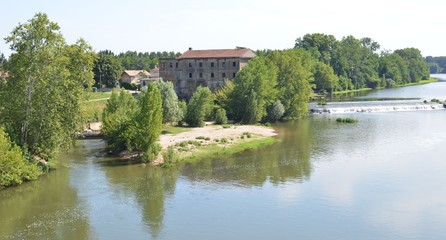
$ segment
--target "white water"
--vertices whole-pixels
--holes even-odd
[[[330,113],[334,114],[339,113],[355,113],[378,112],[386,112],[409,111],[417,111],[440,110],[445,109],[445,106],[443,104],[435,103],[426,103],[418,101],[406,101],[397,100],[393,101],[373,101],[351,102],[333,102],[326,104],[328,105],[321,106],[314,104],[310,104],[310,111],[313,113],[317,113],[321,114],[326,113]]]

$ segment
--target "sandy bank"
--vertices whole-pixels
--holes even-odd
[[[267,137],[271,136],[275,136],[278,134],[271,128],[263,126],[243,125],[234,125],[228,128],[224,128],[218,125],[212,125],[199,128],[192,128],[191,131],[181,133],[173,135],[171,134],[160,135],[160,143],[163,149],[166,149],[167,147],[183,141],[196,140],[197,137],[207,137],[213,139],[217,139],[226,138],[231,139],[231,138],[235,139],[240,136],[244,133],[247,132],[261,136]]]

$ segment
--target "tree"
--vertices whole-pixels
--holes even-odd
[[[205,118],[210,115],[213,105],[214,96],[208,87],[199,86],[196,91],[192,96],[188,104],[187,109],[185,120],[189,125],[191,127],[203,127]]]
[[[111,97],[108,100],[103,112],[103,125],[101,131],[104,135],[104,138],[107,142],[108,146],[115,154],[127,149],[131,150],[133,146],[134,132],[132,131],[136,128],[132,128],[133,120],[137,110],[137,106],[136,101],[131,94],[125,91],[121,91],[119,95],[113,90]]]
[[[403,49],[395,50],[394,53],[397,54],[402,57],[407,64],[409,71],[410,78],[410,82],[418,82],[423,79],[427,79],[429,76],[429,67],[422,57],[421,53],[418,49],[414,48],[407,48]]]
[[[0,189],[12,185],[19,184],[23,182],[23,180],[33,180],[37,178],[41,171],[37,166],[28,162],[23,155],[21,149],[17,146],[11,143],[5,132],[0,127]]]
[[[91,70],[94,58],[91,47],[81,40],[76,45],[67,46],[57,24],[49,20],[46,14],[38,13],[25,24],[21,24],[13,30],[10,36],[5,38],[13,53],[10,58],[9,67],[10,75],[3,91],[1,104],[3,104],[4,112],[0,119],[11,131],[12,140],[32,154],[48,160],[55,156],[60,149],[68,148],[74,143],[75,131],[80,130],[74,126],[79,126],[80,107],[83,101],[83,92],[84,86],[92,85]]]
[[[139,152],[142,152],[142,161],[146,162],[154,160],[158,155],[161,148],[158,142],[162,127],[163,113],[161,94],[154,82],[148,85],[148,91],[141,95],[138,103],[139,108],[133,120],[134,131],[134,149]]]
[[[317,90],[325,90],[331,92],[337,86],[339,78],[334,73],[333,69],[328,65],[322,62],[316,62],[314,68],[313,72],[314,76],[314,81]]]
[[[268,109],[268,120],[274,122],[275,122],[281,118],[284,114],[285,113],[285,109],[283,105],[280,101],[281,100],[276,100],[273,105],[271,105]]]
[[[178,97],[174,90],[174,88],[172,82],[168,81],[163,81],[162,79],[158,79],[155,83],[161,94],[162,99],[163,115],[163,124],[168,123],[177,122],[181,120],[183,116],[183,114],[178,104]]]
[[[104,84],[109,87],[114,86],[115,82],[119,80],[122,73],[122,69],[121,64],[117,58],[112,55],[109,54],[99,55],[99,57],[96,61],[93,69],[94,73],[95,85],[101,88]]]
[[[266,107],[272,104],[276,100],[278,92],[276,88],[277,82],[277,68],[268,58],[262,57],[256,57],[249,61],[249,64],[238,72],[234,81],[234,89],[231,95],[231,107],[233,110],[235,120],[239,121],[243,119],[248,107],[248,98],[255,93],[256,107],[255,114],[256,112],[255,121],[260,121],[266,114]]]
[[[215,117],[215,123],[218,124],[226,124],[228,119],[227,118],[225,109],[221,108],[219,108],[216,110]]]
[[[272,52],[269,57],[270,61],[278,68],[277,83],[278,83],[277,88],[279,92],[279,99],[285,107],[285,117],[290,118],[298,118],[308,113],[308,101],[312,92],[311,83],[313,79],[311,70],[313,67],[314,62],[311,56],[304,49],[291,49],[293,50],[276,51]],[[273,102],[269,102],[268,106],[273,104]]]
[[[297,38],[295,44],[294,48],[304,49],[310,52],[314,58],[328,65],[332,60],[333,54],[339,43],[333,35],[329,35],[318,33],[313,34],[307,34],[302,38]]]
[[[234,115],[230,103],[231,105],[231,98],[230,100],[231,95],[234,90],[234,83],[230,80],[225,80],[225,85],[220,88],[214,93],[215,97],[215,103],[222,108],[225,109],[228,114],[228,115],[231,119]]]

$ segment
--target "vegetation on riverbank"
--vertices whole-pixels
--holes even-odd
[[[337,117],[336,122],[343,123],[356,123],[360,120],[349,118],[338,118]]]
[[[273,144],[279,140],[277,138],[245,133],[236,139],[218,138],[214,139],[206,138],[194,141],[185,141],[165,150],[165,154],[169,151],[173,151],[170,156],[174,156],[173,158],[167,159],[163,159],[162,167],[167,167],[180,162],[192,162],[204,159],[218,158],[232,155],[243,151],[261,148]]]

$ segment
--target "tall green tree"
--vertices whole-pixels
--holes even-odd
[[[153,161],[158,155],[161,148],[158,142],[162,129],[163,111],[161,94],[154,82],[148,85],[148,91],[141,95],[138,103],[139,108],[133,120],[135,129],[134,130],[134,140],[135,150],[142,153],[142,161]]]
[[[187,106],[187,112],[185,117],[185,121],[192,127],[203,127],[205,119],[211,114],[213,106],[214,96],[208,87],[199,86],[191,98]]]
[[[329,92],[332,92],[335,87],[337,86],[339,79],[337,75],[335,75],[333,70],[331,66],[319,61],[315,63],[313,72],[314,76],[315,89],[318,90],[325,90]]]
[[[46,14],[38,13],[29,21],[16,27],[9,36],[5,39],[13,52],[10,58],[9,69],[10,75],[3,91],[1,104],[3,104],[4,112],[0,119],[9,130],[13,141],[33,154],[46,159],[50,159],[55,156],[60,149],[67,148],[72,145],[80,116],[80,107],[83,101],[83,91],[84,87],[92,84],[91,69],[94,59],[91,47],[81,40],[77,44],[68,46],[59,30],[57,23],[51,22]]]
[[[168,81],[163,81],[162,79],[158,79],[155,83],[161,94],[163,111],[163,124],[167,123],[171,123],[180,121],[183,117],[183,113],[179,106],[179,102],[177,94],[175,92],[172,82]]]
[[[418,82],[423,79],[428,79],[429,77],[429,67],[422,56],[420,50],[419,50],[415,48],[406,48],[404,49],[399,49],[394,51],[395,54],[399,55],[403,59],[406,61],[409,71],[410,78],[410,82]]]
[[[267,57],[255,57],[250,61],[248,65],[238,72],[234,81],[234,90],[231,95],[231,107],[233,110],[235,120],[239,121],[243,119],[248,107],[248,99],[253,92],[255,93],[256,103],[256,113],[255,120],[259,121],[267,115],[266,108],[276,100],[278,92],[276,88],[277,84],[277,68]]]
[[[312,89],[313,76],[312,71],[314,63],[313,59],[308,52],[302,49],[290,49],[292,50],[276,51],[272,52],[269,56],[271,63],[278,69],[277,80],[277,88],[279,92],[279,99],[285,108],[285,117],[290,118],[297,118],[305,115],[308,111],[308,103]],[[273,105],[271,101],[268,105]]]
[[[108,144],[108,146],[115,154],[127,149],[131,150],[133,148],[134,134],[133,120],[138,110],[136,100],[131,94],[126,91],[121,91],[118,96],[118,92],[113,91],[111,96],[108,100],[103,112],[103,125],[101,130],[104,135],[104,137]]]
[[[337,48],[339,43],[333,35],[329,35],[318,33],[311,34],[307,34],[300,38],[296,39],[294,48],[299,48],[304,49],[310,52],[314,58],[326,64],[330,64],[332,60],[335,49]]]
[[[112,55],[103,53],[95,62],[94,69],[93,67],[95,83],[98,87],[102,87],[102,85],[106,85],[106,86],[110,87],[114,86],[115,82],[119,80],[123,70],[122,69],[120,61]]]

